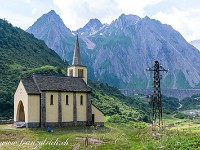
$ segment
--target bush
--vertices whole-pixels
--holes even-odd
[[[128,125],[134,128],[143,129],[147,126],[146,125],[144,122],[135,122],[131,121],[127,123],[129,124]]]
[[[178,112],[173,116],[176,118],[183,119],[187,119],[191,117],[192,116],[182,113]]]
[[[117,114],[113,115],[108,119],[108,122],[117,123],[123,123],[123,120],[121,116]]]

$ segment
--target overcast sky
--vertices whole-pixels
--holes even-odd
[[[55,10],[60,16],[63,20],[66,26],[72,30],[76,30],[79,28],[84,26],[91,18],[95,18],[99,19],[103,23],[109,23],[113,20],[117,19],[122,13],[129,14],[133,14],[137,15],[142,18],[143,17],[148,16],[151,18],[159,20],[163,23],[170,24],[173,28],[177,30],[185,37],[187,41],[195,40],[196,39],[200,39],[200,0],[0,0],[0,18],[4,18],[14,25],[19,27],[25,30],[30,26],[41,16],[51,10]]]

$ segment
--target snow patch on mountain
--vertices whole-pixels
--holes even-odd
[[[88,49],[94,49],[96,45],[95,43],[94,43],[86,37],[84,36],[79,37],[84,41]]]
[[[194,40],[190,42],[190,44],[197,48],[199,51],[200,49],[200,40]]]

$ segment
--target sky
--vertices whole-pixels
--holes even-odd
[[[19,27],[25,30],[33,24],[38,18],[47,13],[51,10],[55,10],[58,15],[60,15],[66,26],[72,30],[76,30],[84,26],[90,19],[95,18],[99,19],[103,23],[110,23],[114,20],[118,18],[122,13],[127,14],[132,14],[137,15],[142,18],[148,16],[153,19],[161,21],[161,23],[170,25],[176,30],[180,32],[188,42],[195,40],[200,39],[200,0],[0,0],[0,18],[7,20],[15,26]]]

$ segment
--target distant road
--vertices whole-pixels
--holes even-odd
[[[193,95],[200,94],[200,89],[163,89],[162,88],[161,93],[164,95],[168,97],[174,97],[179,99],[180,100],[187,97],[191,97]],[[151,95],[153,93],[153,89],[119,89],[121,92],[123,94],[129,96],[127,95],[138,94]]]

